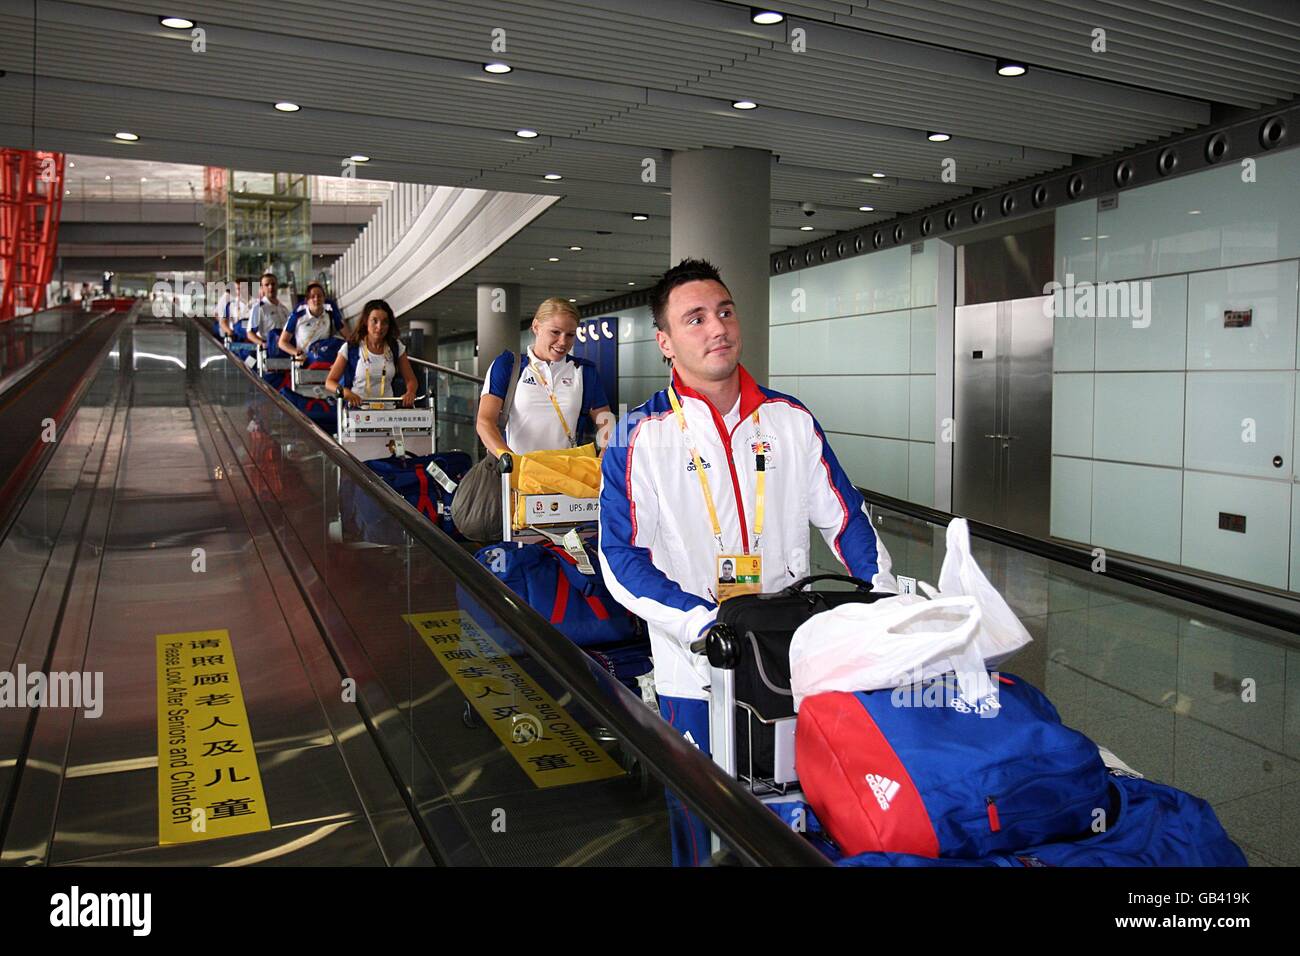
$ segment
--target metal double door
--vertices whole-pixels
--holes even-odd
[[[1050,295],[958,307],[955,311],[954,402],[954,512],[971,519],[1042,538],[1049,537],[1050,518],[1051,426],[1053,321]]]

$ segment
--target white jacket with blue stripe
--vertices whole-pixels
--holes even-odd
[[[707,700],[708,664],[687,648],[716,617],[717,544],[693,461],[664,389],[620,421],[603,458],[600,503],[599,557],[606,582],[616,600],[649,624],[657,692],[664,696]],[[880,589],[897,590],[888,554],[873,528],[861,495],[843,471],[811,412],[795,398],[757,385],[742,367],[738,423],[728,431],[718,410],[674,376],[674,382],[715,503],[726,553],[738,554],[750,551],[756,493],[756,453],[765,454],[765,519],[761,539],[764,593],[775,592],[809,573],[809,525],[817,527],[847,570]]]

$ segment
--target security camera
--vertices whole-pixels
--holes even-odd
[[[800,207],[805,216],[809,216],[810,217],[815,215],[817,210],[814,204],[810,202],[802,202]]]

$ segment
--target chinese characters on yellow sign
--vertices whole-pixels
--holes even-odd
[[[404,615],[483,720],[488,725],[534,785],[541,788],[617,777],[625,772],[549,694],[540,687],[462,610]]]
[[[158,786],[159,845],[185,843],[271,829],[270,822],[230,638],[226,630],[157,635],[156,642],[157,672]]]

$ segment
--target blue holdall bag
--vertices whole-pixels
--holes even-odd
[[[1056,709],[1040,691],[1013,675],[997,676],[997,693],[972,704],[963,699],[953,673],[944,676],[903,687],[867,692],[827,692],[803,699],[796,727],[796,757],[800,783],[818,819],[846,856],[873,851],[909,853],[924,857],[979,858],[1087,833],[1097,809],[1109,806],[1107,772],[1093,741],[1061,723]]]
[[[1031,867],[1242,867],[1249,865],[1239,847],[1229,838],[1208,802],[1173,787],[1128,775],[1112,774],[1109,779],[1111,798],[1106,817],[1093,824],[1101,829],[1071,840],[1062,840],[976,860],[936,859],[901,853],[868,852],[840,860],[836,865],[858,867],[978,866]]]
[[[460,538],[452,523],[450,505],[452,493],[427,471],[430,463],[434,463],[453,484],[459,482],[472,465],[472,458],[465,452],[448,452],[429,455],[409,455],[399,459],[395,456],[367,461],[366,465],[419,511],[453,537]]]
[[[586,551],[594,573],[588,576],[580,570],[575,559],[560,547],[547,542],[534,544],[500,543],[481,548],[474,556],[527,603],[574,643],[583,647],[627,643],[639,637],[634,619],[613,597],[604,583],[596,556],[589,546]]]
[[[335,336],[317,340],[308,345],[305,351],[305,360],[307,367],[332,367],[344,340]]]
[[[287,385],[282,385],[279,389],[280,393],[301,412],[307,416],[317,426],[328,433],[334,434],[337,424],[337,413],[333,403],[325,399],[305,396],[292,391]],[[270,373],[278,376],[286,373]]]

